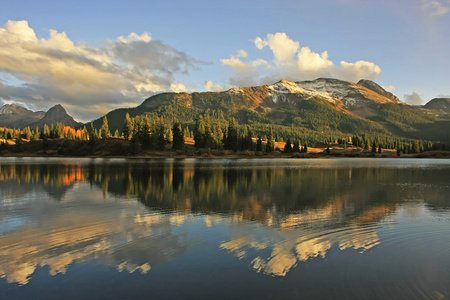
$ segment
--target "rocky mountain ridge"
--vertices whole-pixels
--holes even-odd
[[[60,104],[54,106],[46,112],[40,111],[34,112],[18,105],[12,104],[6,104],[0,108],[0,127],[17,128],[23,128],[29,126],[33,128],[37,126],[41,127],[45,124],[49,126],[54,125],[54,126],[58,123],[62,123],[68,126],[75,127],[81,125],[81,123],[75,121],[65,110]]]
[[[6,104],[0,108],[0,126],[3,126],[13,128],[22,128],[33,122],[37,121],[44,117],[45,112],[41,111],[34,112],[23,107],[18,105],[12,104]]]

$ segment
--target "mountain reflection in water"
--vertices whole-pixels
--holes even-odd
[[[385,242],[380,237],[380,228],[388,230],[397,224],[393,216],[404,215],[412,217],[425,213],[447,211],[449,207],[449,164],[432,163],[425,167],[415,162],[405,162],[406,166],[392,167],[391,161],[361,160],[317,160],[306,161],[284,160],[138,160],[64,159],[60,160],[30,159],[10,159],[0,163],[0,275],[9,283],[24,285],[30,282],[39,267],[48,266],[49,275],[65,274],[72,265],[98,261],[121,272],[150,274],[155,266],[161,266],[194,251],[204,251],[205,244],[214,244],[215,249],[245,263],[250,270],[273,276],[285,276],[301,263],[317,258],[325,258],[330,251],[355,250],[357,256]]]

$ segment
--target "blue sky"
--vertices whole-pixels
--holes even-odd
[[[60,102],[78,120],[89,121],[115,108],[135,106],[151,95],[167,91],[189,91],[221,90],[236,86],[246,86],[273,83],[283,78],[296,81],[308,80],[320,77],[332,77],[355,82],[363,78],[371,79],[390,90],[403,101],[416,104],[425,103],[435,97],[450,95],[450,58],[450,0],[368,0],[225,1],[18,1],[0,0],[0,104],[13,103],[22,104],[33,110],[48,108]]]

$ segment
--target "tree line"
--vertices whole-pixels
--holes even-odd
[[[43,140],[44,144],[49,139],[87,140],[93,149],[97,140],[106,140],[112,137],[121,138],[130,142],[130,153],[138,153],[141,149],[158,150],[165,150],[170,143],[173,150],[185,150],[185,138],[193,138],[195,149],[208,149],[227,150],[235,152],[241,151],[270,152],[277,150],[287,153],[308,152],[308,139],[303,140],[296,138],[292,139],[289,135],[281,136],[275,131],[273,126],[266,126],[264,132],[259,126],[256,133],[250,124],[240,125],[233,117],[229,120],[227,125],[222,125],[219,120],[213,125],[209,114],[201,115],[196,119],[192,132],[189,125],[182,126],[177,118],[173,118],[171,124],[167,125],[163,117],[155,117],[151,118],[147,115],[136,116],[131,118],[127,112],[123,125],[122,134],[117,129],[112,136],[109,127],[107,116],[103,117],[102,126],[98,129],[91,123],[88,131],[85,126],[75,129],[60,123],[48,125],[31,129],[27,127],[20,129],[0,128],[0,140],[4,148],[8,139],[15,139],[17,144],[21,144],[23,140],[34,141]],[[364,134],[344,137],[329,136],[322,144],[328,147],[326,152],[330,152],[329,145],[341,145],[345,148],[349,146],[355,146],[375,153],[380,152],[384,149],[396,149],[398,153],[418,153],[433,150],[446,150],[445,145],[421,140],[408,140],[390,137],[371,136]],[[275,142],[283,142],[286,138],[283,149],[276,149]]]

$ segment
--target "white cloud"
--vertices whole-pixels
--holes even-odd
[[[418,93],[414,92],[410,93],[412,94],[405,94],[404,97],[404,102],[413,105],[422,105],[422,98]]]
[[[266,46],[270,48],[273,53],[276,65],[285,65],[290,63],[300,47],[299,43],[292,40],[288,37],[286,33],[277,33],[275,34],[268,34],[266,39],[262,39],[259,37],[256,38],[254,42],[258,50],[262,50]]]
[[[221,65],[227,65],[231,67],[233,71],[236,75],[232,78],[229,79],[231,86],[245,86],[252,85],[256,84],[255,78],[258,78],[261,74],[260,72],[270,68],[270,64],[266,61],[262,59],[258,59],[251,61],[244,62],[241,58],[247,58],[247,53],[243,50],[239,50],[236,55],[232,55],[227,59],[220,59]]]
[[[215,84],[211,81],[207,81],[206,83],[205,81],[204,88],[208,91],[217,92],[226,90],[227,88],[223,86],[216,84]]]
[[[381,68],[375,64],[371,62],[361,60],[354,63],[348,63],[344,61],[341,61],[341,65],[336,72],[337,77],[349,80],[355,82],[359,81],[361,79],[367,79],[374,80],[378,77],[381,72]]]
[[[293,40],[285,33],[277,33],[273,34],[269,34],[264,38],[258,37],[253,41],[255,46],[258,50],[262,50],[267,46],[273,54],[273,61],[270,63],[262,59],[249,60],[247,55],[243,56],[238,54],[242,52],[247,53],[241,49],[237,55],[233,55],[228,59],[221,59],[222,65],[229,65],[234,73],[233,77],[229,78],[229,83],[234,86],[238,86],[260,84],[269,84],[282,79],[287,79],[296,81],[310,79],[314,79],[318,77],[333,77],[345,80],[356,82],[363,78],[368,79],[375,80],[381,72],[381,68],[374,63],[362,60],[354,62],[341,61],[340,65],[336,65],[329,58],[328,50],[318,54],[307,47],[301,47],[299,42]]]
[[[395,90],[396,88],[394,86],[390,85],[388,86],[383,86],[382,88],[387,91],[390,92],[396,91]]]
[[[425,11],[429,12],[432,17],[440,17],[449,13],[450,11],[450,1],[446,1],[446,2],[442,1],[432,0],[422,0],[422,7]]]
[[[177,83],[172,83],[170,86],[170,90],[177,93],[186,92],[188,91],[185,85],[179,82]]]
[[[8,21],[0,30],[0,75],[6,75],[0,77],[0,99],[7,101],[23,102],[38,109],[46,109],[58,103],[62,103],[75,116],[82,120],[88,120],[123,104],[137,104],[150,95],[158,92],[169,91],[181,92],[187,90],[186,86],[175,79],[176,74],[186,74],[191,68],[196,68],[203,63],[161,41],[152,39],[149,33],[145,32],[140,35],[135,33],[105,42],[103,47],[95,47],[86,43],[74,43],[64,31],[60,33],[55,30],[50,30],[49,37],[39,39],[27,21]],[[15,85],[1,78],[8,77],[14,77]],[[94,101],[97,108],[93,111],[90,107]]]

